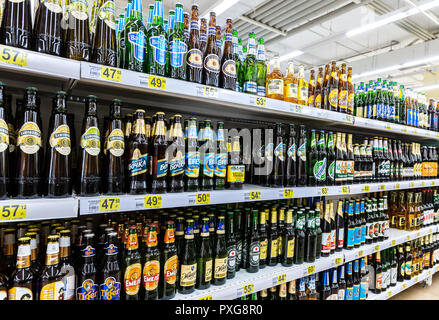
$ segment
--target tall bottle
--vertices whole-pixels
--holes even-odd
[[[64,285],[64,300],[74,300],[75,296],[76,275],[75,271],[71,257],[71,230],[61,230],[60,233],[59,243],[60,255],[60,263],[61,273],[63,277],[62,281]]]
[[[304,211],[300,210],[297,212],[297,216],[295,230],[295,244],[294,263],[297,264],[301,264],[304,262],[305,254],[305,234],[304,230],[305,224],[305,216]]]
[[[67,28],[65,48],[65,54],[67,58],[82,61],[89,61],[92,53],[90,34],[90,28],[88,8],[87,3],[80,0],[71,0],[68,5],[70,7],[67,11]]]
[[[248,236],[248,241],[247,260],[248,264],[247,268],[247,272],[251,273],[255,273],[259,271],[260,257],[260,239],[258,229],[258,210],[252,210],[251,219],[251,230]]]
[[[297,154],[297,186],[306,186],[307,184],[308,179],[307,174],[307,142],[305,126],[304,125],[300,125],[299,130],[299,134]]]
[[[294,74],[294,63],[292,59],[291,58],[288,62],[287,74],[286,75],[284,83],[285,88],[284,89],[284,100],[290,102],[294,103],[298,103],[298,81]]]
[[[159,282],[159,298],[166,300],[171,299],[175,296],[176,288],[177,267],[178,263],[177,248],[175,242],[175,230],[174,232],[175,225],[173,220],[168,220],[166,223],[166,228],[163,245],[163,250],[161,250],[160,263],[161,268]]]
[[[42,161],[43,154],[41,132],[41,119],[37,102],[38,100],[36,88],[28,87],[25,91],[25,104],[22,117],[20,118],[17,142],[17,151],[15,155],[15,159],[17,168],[16,181],[17,193],[18,197],[23,197],[28,198],[37,197],[41,191],[40,185],[41,181]]]
[[[61,1],[52,1],[49,3],[39,3],[38,8],[36,12],[33,32],[33,41],[35,42],[34,51],[60,56],[63,51],[63,42],[61,25],[63,17],[63,11]]]
[[[9,283],[8,296],[8,300],[35,300],[35,292],[36,288],[34,286],[35,276],[31,269],[31,252],[30,243],[31,239],[28,237],[22,237],[18,239],[17,257],[15,270],[12,273]]]
[[[100,300],[120,300],[121,288],[121,276],[122,270],[118,258],[117,235],[116,231],[110,231],[105,234],[105,254],[103,259],[102,268],[100,276],[100,284],[99,288],[100,296]]]
[[[183,192],[184,188],[184,181],[183,181],[185,161],[184,159],[185,149],[184,151],[185,144],[183,131],[182,126],[182,115],[174,115],[174,123],[170,135],[170,151],[168,150],[169,167],[168,174],[168,182],[167,184],[168,192]]]
[[[165,30],[163,24],[163,0],[154,0],[154,7],[152,23],[147,32],[147,67],[146,72],[150,74],[164,76],[166,75],[166,69],[168,46],[168,42]]]
[[[237,249],[234,226],[234,212],[230,210],[227,214],[227,232],[226,236],[227,256],[227,279],[231,279],[235,277],[236,271]]]
[[[295,125],[290,123],[289,127],[289,131],[288,140],[287,140],[285,174],[284,185],[288,187],[292,187],[296,186],[297,180],[297,160],[296,153],[297,155],[296,134]]]
[[[285,173],[286,153],[286,148],[284,136],[285,135],[284,131],[284,127],[281,123],[277,123],[276,126],[274,146],[273,164],[273,168],[272,173],[270,176],[271,180],[270,185],[274,187],[282,187]]]
[[[151,176],[152,180],[151,183],[152,193],[165,193],[167,188],[166,183],[166,179],[168,167],[168,164],[166,152],[168,145],[166,139],[166,129],[164,121],[164,112],[156,112],[157,118],[155,127],[152,138],[151,153]]]
[[[212,284],[217,285],[223,285],[226,281],[228,265],[228,255],[226,239],[225,232],[225,216],[218,216],[217,221],[216,236],[214,240],[214,246],[213,275]]]
[[[243,92],[256,95],[257,93],[257,83],[256,60],[256,44],[255,35],[254,31],[249,33],[248,48],[248,53],[244,60],[242,69],[243,71]]]
[[[266,91],[267,97],[280,100],[284,100],[284,77],[280,70],[280,64],[279,57],[275,55],[273,64],[273,68],[269,74],[267,74],[266,81]]]
[[[177,2],[175,12],[175,20],[174,27],[168,38],[169,50],[169,57],[168,68],[169,72],[167,76],[176,79],[186,80],[186,55],[188,50],[188,46],[184,39],[184,28],[183,5]]]
[[[284,230],[282,230],[282,245],[281,243],[282,249],[281,262],[283,266],[287,267],[292,265],[294,260],[295,244],[295,235],[293,227],[293,214],[292,210],[288,210],[287,213],[286,222]]]
[[[147,238],[147,246],[145,254],[145,262],[143,267],[142,276],[142,286],[144,293],[143,295],[145,300],[158,300],[159,296],[159,288],[158,288],[160,276],[160,253],[157,234],[157,225],[154,223],[149,225],[148,233]]]
[[[117,62],[116,30],[115,17],[115,6],[113,0],[108,0],[103,2],[96,15],[95,22],[95,30],[93,40],[93,49],[91,59],[92,62],[99,64],[115,67]]]
[[[316,87],[315,76],[315,72],[316,71],[312,70],[310,72],[310,79],[308,85],[308,100],[305,104],[311,107],[315,107],[315,91]]]
[[[94,233],[90,232],[83,235],[83,244],[82,248],[81,253],[80,263],[77,269],[76,297],[76,300],[99,300],[99,290],[97,280],[97,274],[95,258],[96,252],[94,246]]]
[[[123,68],[129,70],[140,72],[147,72],[147,31],[143,23],[142,10],[142,2],[139,0],[133,0],[132,6],[128,20],[125,25],[123,36],[124,36],[124,45]]]
[[[196,289],[206,289],[210,287],[212,276],[212,263],[213,265],[212,249],[210,245],[209,222],[209,217],[202,218],[200,237],[201,236],[197,257],[197,266]]]
[[[308,101],[308,99],[309,87],[307,82],[305,79],[305,73],[304,66],[300,64],[299,68],[298,79],[298,104],[305,105],[307,105]]]
[[[199,185],[200,159],[200,153],[198,150],[198,141],[197,126],[197,122],[196,118],[190,118],[188,126],[188,131],[186,139],[185,166],[185,174],[184,178],[185,186],[185,191],[198,191]]]
[[[139,252],[138,238],[135,224],[129,227],[124,253],[123,264],[122,262],[124,273],[123,281],[122,300],[140,300],[140,296],[141,276],[142,272],[141,265],[141,256]]]
[[[336,70],[336,62],[332,60],[331,65],[331,70],[330,77],[328,81],[328,102],[329,110],[336,111],[337,111],[338,104],[339,100],[338,96],[339,94],[338,76]]]
[[[195,287],[197,271],[197,262],[195,249],[194,236],[194,221],[195,220],[191,219],[186,220],[187,225],[186,227],[184,243],[184,247],[183,251],[181,255],[180,270],[180,274],[179,278],[180,280],[178,292],[182,294],[188,294],[193,292]]]
[[[186,58],[187,66],[187,80],[191,82],[202,83],[203,77],[203,53],[200,49],[200,43],[199,39],[200,29],[198,19],[198,4],[192,4],[192,10],[190,26],[190,34],[188,44],[188,50]]]
[[[228,189],[237,190],[243,188],[243,184],[245,180],[245,166],[241,163],[243,163],[241,155],[241,151],[240,138],[239,136],[234,136],[231,140],[230,145],[228,141],[228,152],[227,171],[227,175],[226,186]]]
[[[219,84],[220,87],[225,89],[236,90],[237,75],[236,62],[234,52],[234,48],[232,34],[232,19],[228,18],[226,21],[225,40],[224,44],[224,48],[221,60],[221,64]]]
[[[216,147],[214,141],[214,133],[212,127],[211,120],[207,119],[205,123],[204,129],[200,130],[200,136],[202,137],[202,141],[200,141],[200,146],[199,150],[200,154],[200,173],[199,182],[201,190],[212,190],[214,183],[214,173],[215,169]]]
[[[8,111],[7,99],[4,92],[5,86],[3,82],[0,82],[0,199],[5,199],[11,192],[9,187],[11,183],[11,177],[10,173],[14,171],[10,166],[10,162],[12,163],[10,156],[12,153],[9,151],[11,144],[15,145],[11,138],[9,131],[9,126],[8,124],[10,121],[9,117],[11,113],[10,110]]]
[[[88,95],[85,107],[85,114],[82,127],[81,146],[82,150],[81,155],[81,163],[80,194],[90,196],[99,194],[100,190],[100,184],[101,184],[99,156],[101,149],[100,133],[99,129],[97,113],[97,102],[96,104],[97,97],[93,95]]]
[[[47,237],[47,246],[45,267],[43,269],[41,273],[39,293],[39,300],[64,300],[64,284],[62,280],[63,276],[61,271],[61,267],[59,262],[59,241],[58,243],[59,235],[52,235]]]
[[[339,79],[338,88],[338,105],[337,110],[338,112],[347,113],[348,95],[348,85],[347,76],[346,65],[344,62],[342,65],[341,74],[341,78]]]

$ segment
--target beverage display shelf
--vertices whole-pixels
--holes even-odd
[[[295,264],[290,267],[284,267],[279,264],[273,267],[266,266],[265,268],[254,274],[241,270],[237,273],[233,279],[227,280],[225,284],[220,286],[211,285],[210,288],[203,290],[196,290],[190,294],[177,294],[174,299],[179,300],[221,300],[234,299],[251,293],[256,292],[315,273],[339,266],[345,263],[363,256],[375,252],[377,244],[380,251],[391,246],[400,244],[413,239],[438,231],[438,226],[434,225],[417,231],[408,232],[399,230],[392,230],[388,240],[378,243],[364,246],[350,250],[345,250],[335,253],[328,257],[322,257],[312,263]],[[410,235],[410,239],[406,238]]]
[[[48,199],[50,198],[28,199],[13,199],[0,201],[0,223],[16,222],[51,219],[70,218],[78,217],[78,207],[79,203],[77,198],[71,197],[72,198]]]
[[[435,265],[432,269],[425,270],[420,274],[412,278],[412,279],[397,283],[396,286],[388,288],[387,290],[379,294],[375,294],[370,291],[367,300],[386,300],[409,288],[417,283],[421,282],[425,280],[429,277],[434,275],[435,273],[439,272],[439,265]]]
[[[243,190],[231,190],[209,191],[176,193],[133,195],[104,195],[96,197],[79,197],[79,201],[80,215],[86,215],[103,213],[108,212],[120,212],[150,209],[181,207],[214,204],[221,204],[242,202],[272,200],[296,198],[346,195],[346,196],[373,192],[398,190],[436,186],[439,186],[439,179],[428,179],[422,180],[390,182],[358,184],[338,186],[320,187],[307,187],[277,188],[263,187],[255,185],[244,185]]]

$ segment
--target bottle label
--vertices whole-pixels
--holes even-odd
[[[12,153],[15,149],[16,142],[17,138],[17,135],[13,124],[9,123],[8,125],[9,141],[9,152]]]
[[[360,284],[359,286],[358,284],[353,286],[353,299],[351,300],[359,300],[360,296]]]
[[[114,30],[116,29],[115,22],[115,13],[114,2],[112,1],[106,1],[101,7],[99,11],[99,16],[110,28]]]
[[[115,129],[113,130],[112,130],[107,139],[107,143],[106,148],[113,156],[118,157],[122,156],[124,153],[125,144],[124,141],[124,135],[121,129]]]
[[[303,161],[306,162],[306,142],[304,143],[298,148],[297,153],[298,157]]]
[[[268,79],[267,90],[267,94],[268,96],[273,95],[281,95],[283,96],[284,87],[284,83],[283,79],[270,79],[269,81]]]
[[[168,47],[168,43],[166,38],[163,34],[159,36],[153,36],[149,38],[149,45],[151,46],[153,55],[153,60],[159,64],[164,66],[166,63],[166,58]]]
[[[355,232],[354,239],[355,237],[354,243],[356,244],[360,244],[361,242],[361,227],[357,227],[355,228]]]
[[[346,287],[345,296],[345,300],[353,300],[353,287]]]
[[[228,249],[227,257],[228,255],[227,264],[227,272],[235,272],[236,264],[236,257],[237,253],[236,250],[236,246],[230,246]]]
[[[25,122],[19,130],[18,135],[17,144],[24,153],[29,154],[35,154],[39,150],[42,145],[41,138],[41,132],[38,126],[35,122]]]
[[[60,125],[54,130],[50,136],[49,141],[51,148],[54,148],[56,151],[65,156],[69,155],[71,151],[71,147],[70,132],[68,125]],[[1,133],[1,126],[0,128],[0,135]],[[0,151],[1,153],[1,149],[0,147]]]
[[[323,160],[319,160],[315,162],[313,169],[313,174],[316,180],[321,181],[327,180],[326,179],[326,160],[327,162],[326,156]]]
[[[98,285],[94,283],[95,282],[91,279],[86,279],[81,285],[81,286],[76,289],[76,299],[79,300],[98,300]]]
[[[146,154],[142,155],[139,149],[137,147],[133,152],[133,154],[128,165],[128,167],[129,173],[131,177],[142,174],[146,173],[148,168],[148,155]]]
[[[86,20],[88,17],[88,2],[85,0],[73,0],[70,5],[69,11],[74,17],[75,18],[79,20]]]
[[[283,143],[281,143],[277,145],[274,151],[274,155],[278,158],[279,158],[280,161],[284,161],[285,159],[285,153],[286,145]]]
[[[260,246],[259,241],[255,241],[250,244],[249,261],[250,266],[254,267],[259,266],[260,256]],[[277,249],[276,252],[277,254]]]
[[[81,148],[85,149],[87,153],[93,156],[95,156],[99,155],[100,151],[100,133],[98,128],[96,127],[91,127],[86,130],[86,131],[81,137]]]
[[[391,267],[391,271],[390,280],[391,284],[396,284],[397,282],[397,268],[396,266],[392,268]]]
[[[178,258],[177,255],[174,255],[167,259],[167,260],[164,265],[164,273],[163,275],[165,280],[167,284],[174,285],[176,281],[177,271],[178,262]]]
[[[343,289],[339,289],[341,290],[338,290],[337,300],[341,300],[341,301],[345,300],[345,290]]]
[[[294,238],[290,240],[288,240],[287,245],[287,258],[292,258],[294,257],[295,245],[295,240]]]
[[[74,267],[70,265],[65,267],[61,267],[61,271],[64,275],[63,279],[64,289],[65,290],[64,295],[64,300],[73,300],[75,296],[75,293],[76,279]]]
[[[332,161],[328,167],[328,177],[332,180],[330,181],[334,181],[335,177],[334,174],[336,173],[334,172],[335,166],[335,161]]]
[[[224,258],[216,258],[214,262],[214,278],[217,279],[222,279],[226,277],[227,270],[228,266],[228,258],[226,257]]]
[[[204,281],[207,282],[211,281],[212,277],[212,266],[213,262],[211,258],[210,260],[206,261],[205,262],[205,277]]]
[[[0,301],[4,300],[8,300],[8,294],[6,289],[4,290],[0,290]]]
[[[256,94],[257,92],[257,83],[252,81],[245,81],[243,87],[243,91],[249,93]]]
[[[152,260],[146,262],[143,269],[143,285],[146,290],[149,291],[155,290],[158,286],[160,274],[160,264],[158,260]]]
[[[198,49],[192,49],[188,51],[187,56],[187,65],[194,68],[202,68],[203,66],[202,52]]]
[[[336,231],[335,229],[331,231],[331,250],[335,250],[336,246]]]
[[[338,89],[332,89],[329,94],[328,99],[329,102],[332,107],[337,108],[338,100]]]
[[[376,284],[375,286],[377,290],[382,289],[382,273],[378,273],[377,275],[376,273]]]
[[[265,97],[266,95],[266,87],[264,86],[259,86],[258,84],[257,89],[257,93],[255,93],[259,96]]]
[[[298,94],[298,85],[295,83],[288,83],[286,86],[286,91],[285,93],[288,98],[296,98],[297,100]]]
[[[64,300],[64,283],[61,281],[57,281],[50,283],[43,286],[40,292],[40,300]]]
[[[0,152],[3,152],[8,149],[9,143],[9,132],[7,123],[2,119],[0,119]]]
[[[236,261],[238,268],[240,265],[242,260],[242,256],[243,244],[241,240],[237,241],[237,263]]]
[[[265,260],[267,257],[268,241],[268,239],[266,238],[262,241],[260,241],[260,260]]]
[[[227,77],[236,78],[237,74],[236,73],[236,63],[235,61],[230,59],[225,61],[222,66],[222,71]]]
[[[355,228],[348,228],[348,237],[347,241],[348,241],[347,243],[348,247],[353,247],[355,243]]]
[[[124,289],[126,294],[129,295],[135,295],[139,292],[141,281],[141,272],[142,272],[140,263],[134,263],[136,264],[129,265],[126,269],[124,275]]]
[[[56,14],[61,13],[62,11],[62,9],[60,5],[59,4],[46,1],[43,2],[43,3],[47,9],[51,11]],[[20,0],[19,2],[21,2]]]
[[[167,175],[168,165],[167,159],[159,159],[157,160],[156,177],[159,178],[164,177]]]
[[[144,31],[140,31],[136,32],[129,32],[128,35],[128,41],[132,44],[133,48],[134,59],[141,62],[145,61],[145,57],[146,35],[142,32]]]
[[[182,152],[181,151],[177,151],[177,153],[175,157],[169,162],[169,169],[171,176],[176,176],[182,174],[183,174],[185,165],[185,160]]]
[[[226,175],[227,155],[226,153],[217,153],[215,157],[215,168],[214,170],[215,176],[220,177],[225,177]]]
[[[292,144],[288,149],[287,153],[288,157],[293,159],[295,162],[296,158],[296,144]]]
[[[298,88],[298,100],[303,101],[305,102],[303,103],[307,103],[308,99],[308,87],[305,82]],[[299,83],[300,85],[300,82]]]
[[[204,59],[204,67],[207,71],[215,73],[219,73],[220,69],[220,62],[219,57],[215,54],[208,54]]]
[[[192,29],[199,30],[200,28],[198,20],[196,21],[191,21],[190,25],[190,29]]]
[[[93,246],[87,245],[89,246],[85,246],[87,247],[83,249],[82,253],[82,257],[90,257],[95,256],[95,248],[91,247]]]
[[[31,290],[27,288],[23,287],[12,287],[14,288],[10,288],[8,292],[8,300],[33,300],[33,294]]]
[[[100,299],[103,300],[120,300],[120,295],[121,283],[116,281],[117,280],[113,277],[107,277],[104,282],[104,283],[100,285]]]
[[[338,99],[338,103],[339,107],[343,110],[346,110],[347,108],[348,93],[347,90],[341,90],[339,93]]]
[[[227,168],[227,182],[232,183],[244,183],[245,177],[245,166],[243,165],[228,165]]]
[[[181,265],[180,276],[180,286],[185,287],[192,286],[195,284],[196,276],[196,264],[191,264],[193,265]]]
[[[362,281],[360,284],[359,299],[360,300],[366,300],[367,295],[366,292],[366,285],[367,285],[366,281]]]
[[[279,242],[278,244],[278,239],[274,239],[276,240],[272,240],[271,243],[270,258],[274,258],[277,257],[278,253],[278,248]]]
[[[184,57],[186,53],[188,48],[185,42],[179,39],[175,39],[170,42],[169,46],[170,60],[171,67],[178,68],[182,67],[184,63]]]
[[[315,98],[314,102],[314,106],[317,108],[322,108],[322,98],[321,94],[318,94]]]
[[[215,165],[215,154],[213,153],[205,153],[204,156],[203,172],[203,176],[211,177],[212,178],[214,173]]]
[[[339,248],[343,248],[344,244],[344,228],[339,228],[338,231],[338,242],[337,247]]]
[[[366,239],[367,230],[367,226],[366,225],[362,225],[361,228],[361,243],[364,243]]]
[[[194,178],[198,178],[199,174],[200,160],[200,153],[198,152],[187,152],[185,156],[186,163],[185,168],[185,173],[187,177]]]

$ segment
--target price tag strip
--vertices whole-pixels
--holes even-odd
[[[26,218],[27,210],[26,204],[15,204],[13,205],[0,205],[0,221],[3,220],[11,220],[22,219]]]
[[[23,50],[2,45],[0,45],[0,61],[5,63],[10,64],[21,66],[27,66],[27,53]]]
[[[101,69],[100,74],[100,78],[104,80],[108,80],[112,81],[121,82],[122,80],[122,70],[120,69],[104,66],[102,66]]]

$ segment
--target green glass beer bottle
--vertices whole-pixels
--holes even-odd
[[[210,287],[212,276],[212,251],[210,246],[209,223],[209,218],[206,217],[202,219],[201,238],[198,252],[197,261],[197,270],[196,289],[206,289]]]
[[[148,35],[147,46],[147,73],[155,75],[166,76],[166,58],[168,47],[168,43],[166,34],[164,30],[163,23],[163,0],[155,0],[154,5],[153,19],[151,27],[147,31]]]
[[[142,12],[142,4],[140,0],[133,0],[133,7],[130,13],[130,17],[124,31],[124,44],[125,48],[124,51],[123,68],[126,69],[139,72],[146,72],[146,58],[147,54],[146,49],[146,29],[143,23]]]
[[[168,37],[169,49],[169,53],[168,72],[167,76],[176,79],[186,80],[186,61],[187,45],[184,40],[184,33],[183,10],[183,5],[177,2],[175,12],[175,23],[171,32],[168,31],[169,35]]]
[[[180,269],[179,284],[179,288],[178,292],[182,294],[188,294],[193,292],[195,287],[197,270],[197,263],[195,247],[194,236],[194,219],[189,219],[185,221],[187,223],[184,242],[184,246],[181,258]]]
[[[256,95],[257,93],[257,83],[256,60],[256,52],[255,33],[250,31],[249,35],[248,46],[248,53],[244,61],[243,66],[243,92]]]

